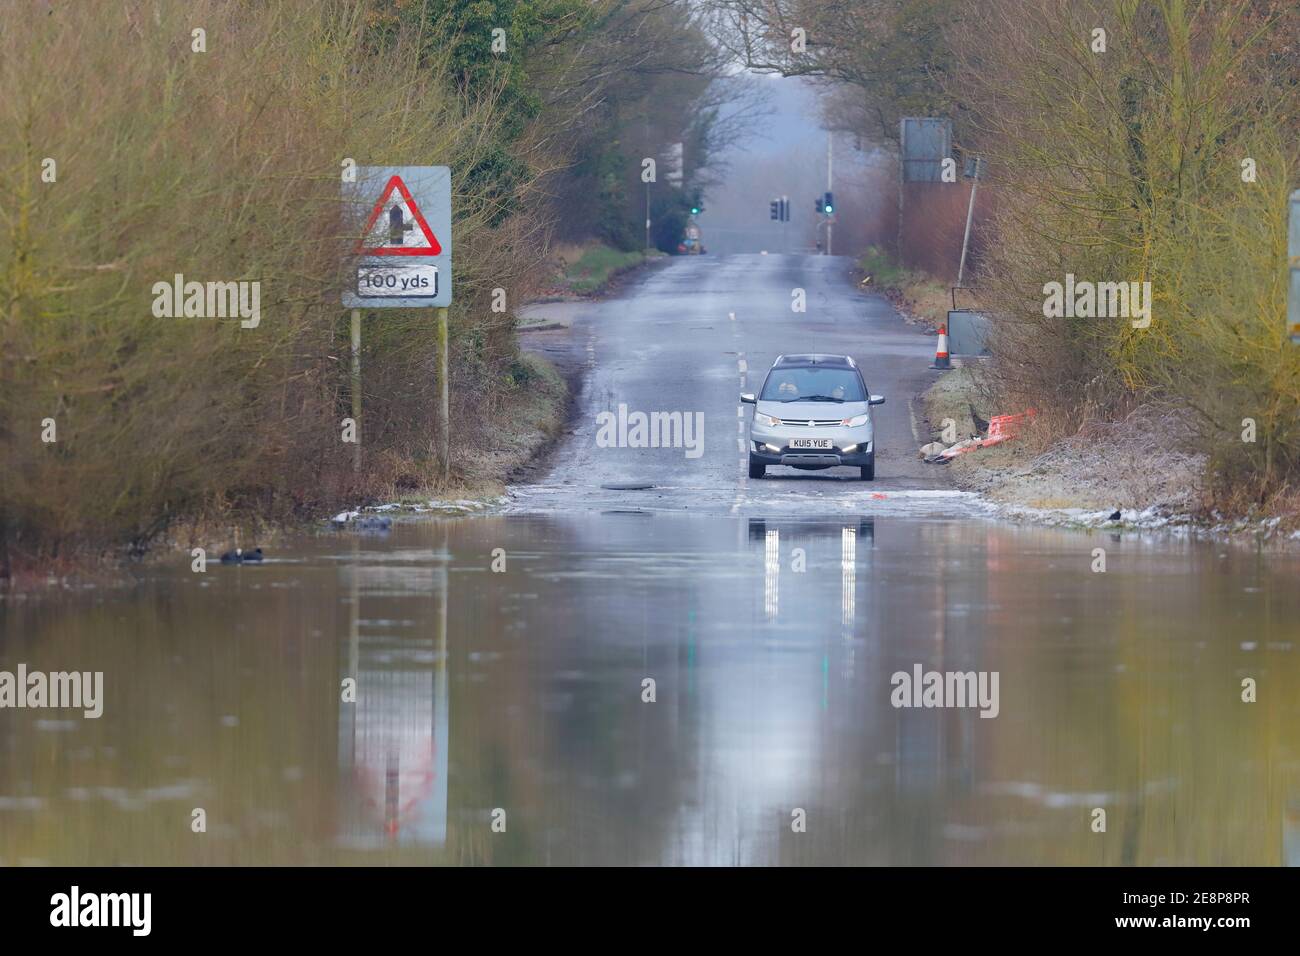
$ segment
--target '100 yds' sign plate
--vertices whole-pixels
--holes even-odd
[[[438,268],[433,265],[391,266],[374,266],[362,265],[357,269],[356,295],[365,298],[434,298],[438,295]]]

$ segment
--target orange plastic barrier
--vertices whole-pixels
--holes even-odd
[[[987,447],[1001,443],[1012,438],[1018,437],[1022,425],[1030,418],[1036,414],[1032,408],[1023,413],[999,416],[995,416],[990,419],[987,437],[981,443],[981,447]]]
[[[938,457],[949,458],[984,447],[994,446],[1018,436],[1022,425],[1037,413],[1034,409],[1030,409],[1023,413],[997,416],[990,419],[987,436],[982,439],[968,439],[951,446],[940,453]]]

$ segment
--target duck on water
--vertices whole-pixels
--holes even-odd
[[[263,550],[259,547],[249,551],[245,551],[239,548],[236,548],[221,555],[220,561],[224,564],[258,563],[263,561]]]

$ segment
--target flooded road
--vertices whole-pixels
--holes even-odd
[[[399,521],[388,535],[321,534],[281,543],[264,566],[190,568],[188,555],[144,571],[133,586],[0,603],[0,669],[104,671],[103,717],[56,710],[0,710],[0,865],[408,863],[433,864],[1261,864],[1300,863],[1300,723],[1297,558],[1177,539],[1019,528],[971,518],[881,516],[852,518],[593,513],[483,516],[445,521]],[[893,707],[893,674],[922,670],[998,673],[996,717],[973,707]],[[1242,679],[1256,681],[1258,702],[1242,703]],[[1107,572],[1092,572],[1096,547],[1106,549]],[[346,678],[357,679],[355,702],[344,700]],[[194,833],[195,809],[204,810],[207,831]]]
[[[1300,556],[1151,534],[1083,532],[1004,525],[917,456],[933,341],[854,285],[847,261],[809,256],[681,257],[648,274],[617,300],[574,308],[571,328],[533,334],[534,346],[586,368],[570,431],[546,469],[487,516],[398,520],[387,535],[326,531],[275,541],[266,564],[191,571],[188,553],[163,555],[126,586],[0,599],[0,672],[104,672],[103,716],[90,720],[76,710],[0,709],[0,864],[106,864],[1300,864]],[[744,390],[757,388],[775,356],[795,348],[856,355],[879,406],[876,481],[845,468],[747,478]],[[601,412],[623,406],[704,416],[703,449],[602,447],[595,426]],[[791,312],[791,289],[807,287],[809,312]]]

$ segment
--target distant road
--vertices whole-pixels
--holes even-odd
[[[679,257],[628,286],[618,297],[605,302],[535,307],[530,313],[537,318],[551,311],[571,322],[571,329],[529,334],[528,345],[588,365],[577,418],[548,475],[520,491],[520,504],[549,510],[621,505],[652,509],[743,513],[837,511],[873,494],[949,487],[942,469],[921,463],[916,451],[927,438],[917,396],[932,380],[933,338],[905,323],[885,298],[855,289],[848,258],[807,255],[750,255]],[[739,405],[740,392],[759,390],[766,372],[778,354],[813,351],[853,355],[872,392],[886,396],[887,403],[877,409],[877,480],[859,482],[856,467],[807,472],[775,467],[761,480],[748,479],[740,423],[748,424],[753,407]],[[702,455],[688,458],[682,449],[598,447],[598,415],[624,403],[630,411],[703,412],[705,425]],[[807,312],[792,312],[792,289],[805,291]],[[602,484],[649,483],[653,490],[610,490]]]

